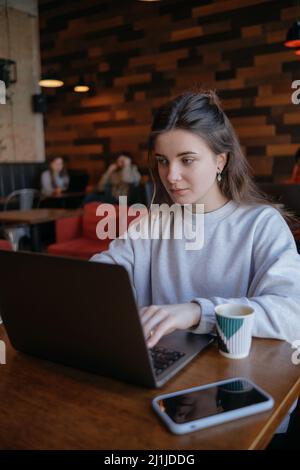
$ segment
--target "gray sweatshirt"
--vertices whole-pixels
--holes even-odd
[[[258,337],[282,339],[291,342],[300,338],[300,256],[297,252],[293,237],[285,221],[275,208],[265,205],[239,205],[231,201],[218,210],[204,214],[204,243],[202,248],[190,251],[186,249],[186,240],[140,239],[116,239],[110,245],[109,250],[93,256],[92,261],[123,265],[128,272],[135,293],[138,306],[173,304],[195,301],[201,306],[202,314],[199,325],[193,332],[198,333],[212,332],[215,326],[214,309],[216,305],[229,302],[246,304],[254,308],[256,313],[253,335]],[[145,222],[146,217],[140,221],[141,226]]]

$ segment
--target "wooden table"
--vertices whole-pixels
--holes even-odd
[[[78,192],[70,192],[66,191],[59,194],[46,196],[41,196],[41,207],[49,207],[58,208],[79,207],[84,198],[86,193],[82,191]]]
[[[68,209],[32,209],[23,211],[19,210],[5,211],[0,212],[0,224],[21,225],[29,225],[30,229],[33,246],[33,251],[40,251],[40,245],[39,236],[37,228],[38,224],[56,221],[61,218],[77,216],[83,213],[83,209],[74,209],[76,210]]]
[[[74,216],[82,214],[82,209],[67,210],[69,209],[45,209],[34,209],[22,211],[21,210],[5,211],[0,212],[0,223],[21,224],[35,225],[38,224],[57,220],[61,218]]]
[[[16,352],[10,345],[3,326],[0,326],[0,339],[5,341],[7,349],[6,365],[0,365],[0,449],[176,449],[180,450],[221,449],[260,449],[265,448],[282,419],[300,393],[300,366],[292,365],[291,358],[293,350],[288,343],[274,340],[254,339],[250,357],[240,360],[229,360],[220,355],[215,344],[203,352],[161,390],[152,390],[130,385],[114,380],[90,374],[38,359]],[[161,392],[169,392],[236,376],[243,376],[248,377],[272,395],[275,401],[273,410],[261,414],[181,436],[172,435],[160,421],[151,408],[151,399]]]
[[[42,198],[43,200],[48,199],[66,199],[82,197],[86,194],[84,191],[70,192],[66,191],[59,194],[55,194],[47,196],[43,196]]]

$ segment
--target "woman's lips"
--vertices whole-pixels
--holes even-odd
[[[170,189],[170,190],[172,194],[181,195],[188,191],[189,189],[187,188],[183,188],[185,189]]]

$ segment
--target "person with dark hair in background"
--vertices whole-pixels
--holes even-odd
[[[60,157],[55,157],[50,160],[48,170],[44,171],[41,176],[41,191],[44,196],[52,196],[59,195],[68,188],[69,184],[69,177],[64,164],[64,160]]]
[[[84,201],[84,204],[89,202],[96,201],[113,204],[117,204],[119,196],[128,196],[129,190],[131,185],[138,186],[141,179],[141,176],[136,165],[132,163],[132,155],[127,152],[122,152],[117,158],[115,162],[111,163],[106,171],[102,176],[97,185],[97,192],[87,195]]]
[[[119,196],[124,196],[128,194],[129,184],[139,184],[141,177],[136,165],[132,163],[132,155],[126,152],[122,152],[120,156],[117,158],[116,162],[111,164],[101,178],[98,184],[98,190],[103,192],[108,184],[111,188],[111,194],[113,198],[117,201]]]

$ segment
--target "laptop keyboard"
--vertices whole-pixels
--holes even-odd
[[[159,375],[171,366],[185,355],[185,353],[181,352],[158,347],[153,347],[155,348],[150,349],[150,352],[152,359],[155,372],[156,375]]]

